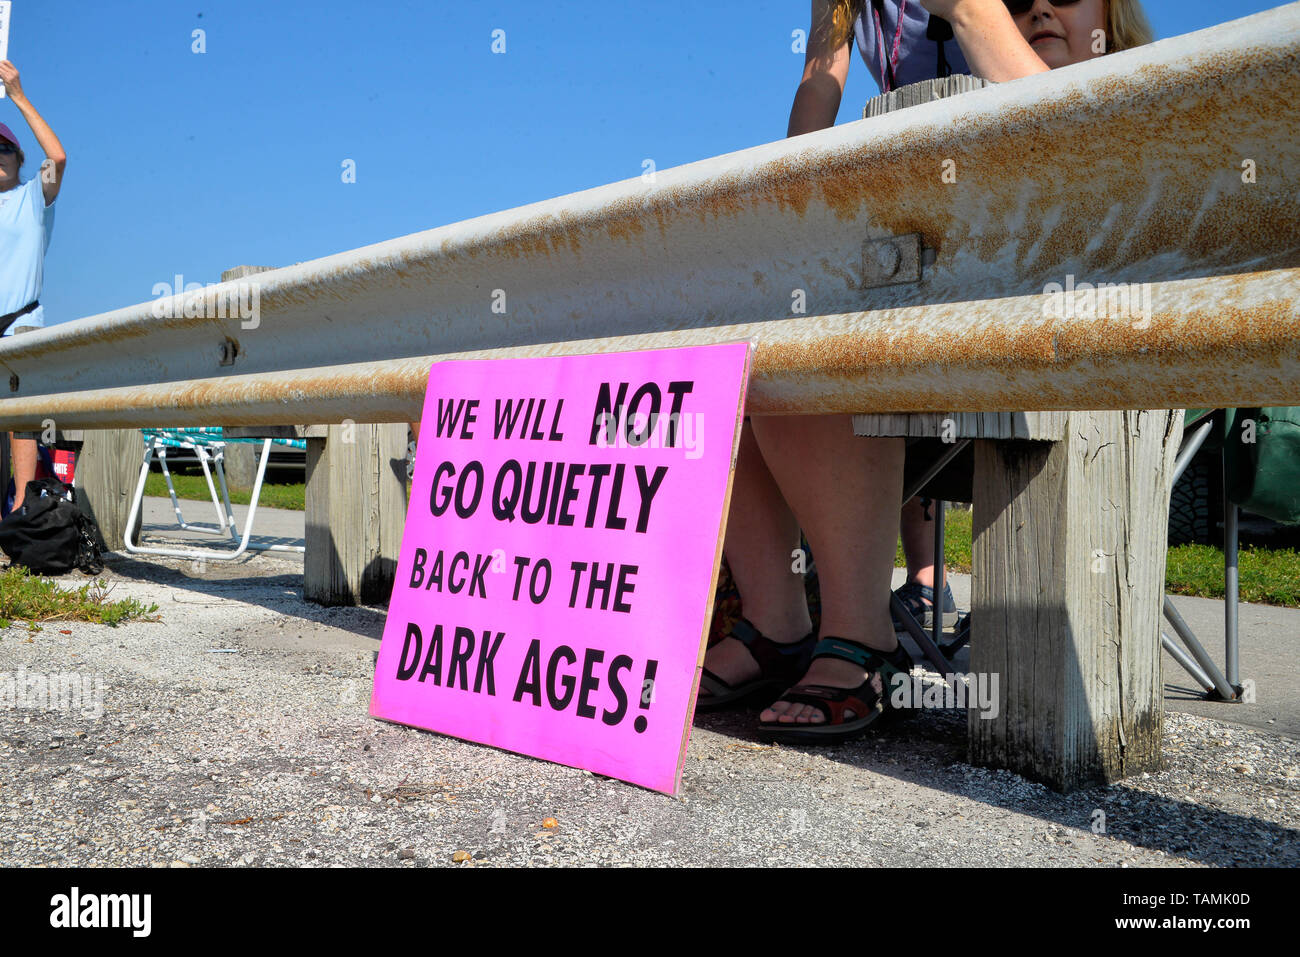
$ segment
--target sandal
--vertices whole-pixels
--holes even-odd
[[[804,673],[810,664],[816,639],[815,632],[796,642],[785,644],[775,642],[763,635],[745,618],[740,618],[732,625],[729,636],[742,642],[759,666],[760,672],[757,677],[734,686],[721,679],[707,668],[702,668],[699,693],[695,710],[705,712],[733,705],[764,692],[775,695]]]
[[[934,595],[933,588],[914,581],[908,581],[893,592],[911,615],[925,631],[933,628],[933,607]],[[953,626],[958,618],[956,604],[947,580],[945,580],[943,594],[943,627]],[[891,606],[891,613],[896,634],[907,630]]]
[[[859,736],[882,719],[910,717],[913,713],[911,709],[896,708],[890,704],[890,694],[896,675],[910,681],[913,661],[901,643],[895,651],[887,653],[842,638],[828,637],[818,642],[813,658],[833,657],[853,662],[869,671],[866,680],[855,688],[839,688],[817,685],[801,685],[790,689],[777,700],[789,703],[810,705],[820,711],[826,720],[821,723],[759,722],[758,733],[762,740],[783,743],[837,743]],[[880,676],[882,690],[878,692],[873,685],[873,677]],[[853,711],[853,718],[844,718],[847,711]]]

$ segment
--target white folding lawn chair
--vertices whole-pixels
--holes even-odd
[[[128,553],[219,561],[234,560],[250,549],[305,553],[305,546],[252,541],[253,525],[269,455],[273,445],[305,450],[306,441],[297,439],[224,439],[221,427],[203,428],[143,429],[144,457],[139,479],[132,501],[127,528],[134,528],[142,507],[145,484],[153,460],[157,458],[169,492],[178,527],[182,530],[221,537],[238,544],[233,549],[200,547],[196,548],[164,547],[126,541]],[[215,525],[185,521],[167,462],[168,450],[190,452],[196,457],[204,475],[216,515]],[[245,522],[241,533],[234,515],[224,470],[224,457],[226,445],[237,442],[262,444],[261,453]]]

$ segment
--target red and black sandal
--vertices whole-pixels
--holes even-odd
[[[770,695],[768,702],[805,673],[811,661],[816,640],[815,633],[811,633],[798,641],[786,644],[778,643],[763,635],[746,618],[740,618],[732,625],[729,635],[743,643],[760,668],[760,674],[751,680],[734,685],[728,683],[705,667],[702,672],[696,710],[706,712],[732,706],[764,694]]]
[[[899,680],[910,681],[914,663],[901,643],[895,651],[886,653],[846,639],[827,637],[818,642],[812,659],[831,657],[854,662],[868,671],[867,679],[854,688],[840,688],[818,685],[801,685],[790,689],[777,700],[789,703],[810,705],[820,711],[825,719],[822,723],[759,722],[758,736],[765,741],[800,744],[831,744],[858,737],[887,718],[910,716],[910,712],[890,706],[890,696]],[[879,675],[881,687],[878,692],[872,680]],[[853,717],[844,717],[850,711]]]

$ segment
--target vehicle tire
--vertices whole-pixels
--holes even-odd
[[[1219,544],[1220,536],[1218,526],[1222,520],[1222,486],[1221,461],[1218,455],[1206,454],[1196,456],[1174,486],[1170,497],[1168,542],[1171,546],[1185,544]]]

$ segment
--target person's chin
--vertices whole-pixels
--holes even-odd
[[[1036,54],[1049,66],[1054,68],[1059,65],[1068,61],[1068,47],[1064,40],[1057,38],[1039,40],[1031,45]]]

